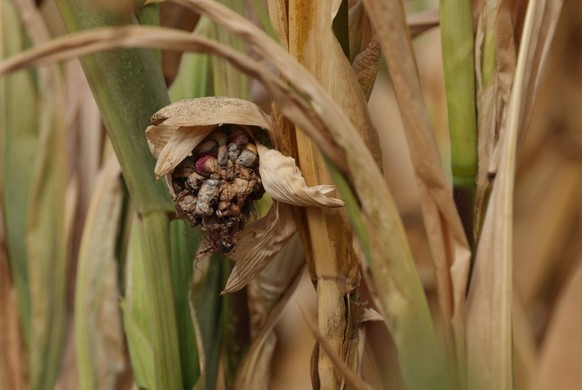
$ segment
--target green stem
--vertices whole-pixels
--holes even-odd
[[[148,124],[147,119],[158,110],[168,104],[169,100],[159,62],[151,49],[125,49],[85,56],[81,61],[99,107],[114,149],[119,160],[128,189],[138,211],[145,213],[154,210],[174,211],[173,206],[168,195],[168,191],[163,181],[156,181],[153,175],[155,162],[150,152],[144,136],[144,131]],[[74,32],[100,27],[122,25],[137,22],[134,16],[115,15],[102,9],[89,7],[88,2],[81,0],[56,0],[68,30]]]
[[[183,385],[171,277],[169,230],[167,213],[174,210],[164,182],[155,180],[153,172],[155,163],[145,140],[144,131],[148,124],[147,119],[160,108],[170,103],[159,62],[154,51],[147,49],[127,49],[100,53],[84,57],[81,61],[106,126],[108,134],[120,164],[129,193],[140,217],[139,227],[144,239],[144,273],[145,283],[149,288],[149,317],[152,322],[151,341],[156,389],[182,389]],[[74,32],[93,28],[137,23],[134,15],[118,10],[99,8],[84,0],[57,0],[61,14],[69,31]]]
[[[443,60],[445,79],[450,136],[451,140],[451,160],[455,199],[469,241],[472,242],[473,214],[473,207],[475,192],[475,180],[477,172],[477,135],[475,97],[474,45],[472,21],[471,3],[467,1],[451,0],[440,0],[440,16]]]

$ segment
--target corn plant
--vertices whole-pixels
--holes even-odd
[[[569,388],[582,379],[574,363],[581,360],[582,340],[576,303],[582,288],[579,236],[582,140],[576,108],[581,98],[578,72],[567,66],[581,60],[575,37],[581,22],[582,9],[575,0],[476,0],[472,1],[332,0],[169,0],[165,1],[1,0],[0,127],[1,248],[0,253],[0,385],[4,388],[160,389],[269,388],[276,382],[277,326],[305,271],[317,306],[293,321],[305,323],[315,340],[311,355],[304,358],[312,388],[504,389]],[[443,50],[429,58],[435,83],[426,83],[422,52],[429,51],[436,41]],[[373,95],[398,114],[380,122],[370,100]],[[401,125],[403,139],[396,147],[408,156],[400,161],[390,154],[394,132]],[[405,190],[415,193],[413,207],[406,209],[401,200]],[[440,137],[438,118],[445,118],[447,138]],[[392,99],[376,90],[389,82]]]

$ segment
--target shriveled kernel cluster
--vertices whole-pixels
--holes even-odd
[[[192,154],[180,163],[172,173],[173,194],[178,216],[187,219],[193,227],[200,225],[209,246],[208,250],[228,254],[233,250],[236,244],[238,234],[244,227],[249,217],[254,211],[253,201],[261,198],[264,192],[258,170],[259,160],[256,147],[252,139],[243,128],[232,125],[222,125],[212,132],[193,150]]]

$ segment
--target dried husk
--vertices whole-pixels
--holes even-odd
[[[269,149],[261,144],[257,144],[257,148],[261,161],[260,172],[266,192],[275,200],[289,204],[299,206],[312,206],[341,207],[345,204],[339,199],[328,197],[324,195],[334,190],[334,185],[319,185],[308,187],[293,158],[285,156],[273,149]]]
[[[212,131],[221,124],[234,124],[244,126],[256,126],[266,130],[271,136],[272,132],[272,126],[270,118],[255,104],[240,99],[224,97],[207,97],[203,98],[182,100],[165,107],[154,114],[150,119],[151,126],[146,129],[146,136],[153,154],[158,160],[156,164],[155,172],[158,177],[168,174],[186,157],[191,154],[192,150]]]
[[[292,236],[296,230],[290,205],[302,206],[339,207],[343,206],[343,201],[324,195],[334,189],[329,185],[307,186],[293,158],[285,156],[276,150],[268,148],[257,139],[255,141],[259,158],[259,169],[264,189],[275,201],[273,206],[265,217],[249,224],[240,237],[237,247],[230,256],[237,262],[223,292],[234,292],[245,286],[258,271],[262,270]],[[171,194],[176,197],[172,182],[171,172],[212,132],[222,124],[239,125],[247,129],[249,136],[255,134],[260,138],[260,129],[264,130],[267,142],[277,145],[272,128],[271,119],[254,103],[240,99],[224,97],[207,97],[195,99],[185,100],[166,106],[152,116],[146,133],[152,152],[158,159],[155,172],[157,176],[165,175]]]

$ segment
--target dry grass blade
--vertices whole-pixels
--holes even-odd
[[[330,159],[340,168],[346,169],[345,155],[328,134],[321,118],[314,115],[308,106],[283,82],[262,65],[248,57],[227,47],[209,40],[171,29],[165,28],[128,26],[116,28],[103,28],[59,38],[7,60],[0,64],[0,75],[9,72],[36,65],[44,65],[101,51],[124,47],[151,47],[164,48],[170,50],[193,51],[216,54],[228,59],[243,71],[249,75],[257,78],[263,82],[274,97],[284,103],[286,115],[293,118],[295,122],[314,137]],[[293,78],[309,77],[304,83],[314,82],[309,74],[303,71],[300,75]],[[271,55],[281,54],[277,51]],[[285,62],[280,65],[286,67]]]
[[[528,103],[524,94],[531,90],[528,82],[535,79],[528,70],[532,63],[532,53],[539,53],[538,45],[546,46],[551,39],[551,35],[540,41],[536,39],[536,22],[544,12],[545,3],[531,1],[528,6],[512,91],[508,111],[506,130],[500,145],[500,153],[499,173],[493,188],[485,219],[476,257],[474,271],[468,296],[467,319],[467,346],[469,386],[475,389],[511,389],[513,381],[512,368],[511,303],[512,281],[512,234],[513,194],[517,140],[520,128],[525,125],[523,121],[523,113]]]
[[[437,274],[439,301],[444,321],[446,340],[451,352],[455,351],[458,361],[464,361],[464,305],[469,265],[470,253],[463,229],[453,201],[452,192],[441,169],[441,161],[427,111],[425,106],[409,35],[408,36],[401,0],[378,1],[374,0],[365,0],[364,4],[377,31],[394,85],[402,118],[405,128],[412,160],[418,181],[422,209],[432,254]]]
[[[105,166],[99,176],[87,218],[80,250],[76,282],[75,303],[75,332],[80,384],[81,388],[114,388],[118,376],[125,366],[124,345],[118,301],[119,290],[117,284],[118,275],[115,254],[117,239],[117,230],[121,205],[122,190],[119,177],[120,169],[117,161],[113,157]]]

